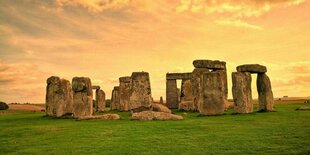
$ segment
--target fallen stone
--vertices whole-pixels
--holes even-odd
[[[149,111],[152,109],[148,106],[142,106],[137,108],[131,109],[131,113],[138,113],[144,111]]]
[[[181,116],[168,113],[162,112],[148,111],[144,111],[139,113],[134,113],[132,114],[132,118],[130,119],[135,120],[141,120],[145,121],[152,120],[183,120],[183,117]]]
[[[106,114],[102,115],[88,116],[81,116],[76,119],[81,120],[97,119],[110,120],[116,120],[120,119],[120,116],[117,114]]]
[[[161,104],[158,104],[154,103],[150,105],[150,110],[153,111],[160,112],[171,113],[171,110],[167,107]]]
[[[194,102],[192,101],[183,101],[179,103],[179,106],[178,110],[181,111],[195,111],[195,109]]]
[[[236,68],[238,72],[243,72],[258,73],[263,73],[267,72],[267,68],[264,66],[257,64],[244,64],[246,65],[241,65]]]
[[[295,110],[310,110],[310,107],[308,106],[302,106],[300,107],[299,107]]]
[[[205,68],[219,70],[226,70],[226,62],[222,61],[214,60],[194,60],[193,63],[194,67],[197,68]]]
[[[234,102],[234,113],[249,113],[253,112],[252,92],[251,89],[251,74],[247,72],[233,72],[232,75],[232,83],[233,85],[232,90]]]

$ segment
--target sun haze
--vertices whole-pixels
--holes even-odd
[[[262,0],[258,1],[250,0],[212,0],[208,1],[200,0],[62,0],[49,0],[45,1],[31,0],[0,0],[0,99],[7,102],[20,102],[45,103],[46,78],[55,75],[70,80],[75,76],[86,76],[91,78],[93,84],[98,85],[106,92],[108,98],[110,98],[113,87],[118,85],[118,77],[127,76],[136,71],[146,71],[150,73],[152,95],[156,101],[161,96],[166,97],[166,72],[191,72],[194,68],[191,61],[198,59],[222,60],[227,62],[229,97],[231,99],[231,72],[235,71],[237,66],[242,64],[255,63],[267,66],[275,97],[288,96],[310,96],[310,2],[305,0]]]

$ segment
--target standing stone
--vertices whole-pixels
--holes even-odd
[[[179,100],[178,93],[177,83],[175,79],[173,80],[166,80],[166,104],[168,108],[173,109],[177,109],[178,107]]]
[[[46,96],[46,115],[49,116],[61,117],[62,116],[69,113],[72,113],[73,109],[72,108],[73,98],[72,93],[72,89],[69,81],[64,79],[60,79],[59,77],[53,76],[47,79]]]
[[[119,78],[120,85],[119,88],[119,95],[120,101],[118,110],[121,111],[126,111],[130,110],[129,104],[130,102],[131,90],[131,86],[132,82],[131,77],[127,76],[125,77],[123,77]]]
[[[163,97],[161,95],[160,100],[159,104],[160,102],[160,104],[164,104]]]
[[[203,97],[203,101],[200,110],[200,114],[205,115],[220,115],[224,113],[225,98],[224,93],[224,84],[221,78],[221,73],[215,72],[211,72],[209,73],[203,73],[202,76],[202,83]]]
[[[194,101],[195,111],[199,111],[199,107],[201,107],[202,103],[202,88],[201,84],[202,78],[202,74],[206,72],[209,72],[209,69],[205,68],[195,68],[192,73],[192,77],[191,81],[192,85],[192,92],[194,97]]]
[[[104,112],[106,103],[105,102],[105,92],[103,90],[99,89],[97,89],[96,92],[96,111],[99,112]]]
[[[232,90],[234,102],[234,112],[237,113],[249,113],[253,112],[252,92],[251,89],[251,74],[248,72],[233,72],[232,75],[232,83],[233,85]]]
[[[221,79],[224,84],[224,87],[223,87],[225,102],[228,102],[228,92],[227,77],[227,73],[226,69],[224,70],[215,70],[212,72],[219,72],[221,75]]]
[[[257,89],[259,97],[259,111],[274,111],[273,107],[274,101],[273,94],[271,86],[271,83],[269,77],[264,73],[259,73],[257,77]]]
[[[119,106],[120,99],[119,96],[119,87],[117,86],[115,87],[114,88],[112,92],[111,103],[111,110],[119,109],[120,104]]]
[[[132,89],[130,97],[129,109],[132,109],[137,108],[143,106],[148,106],[152,103],[151,88],[150,82],[149,73],[145,72],[133,72],[131,78],[132,81],[132,85],[131,89]]]
[[[74,77],[72,81],[73,99],[73,111],[74,117],[87,116],[91,116],[93,112],[93,96],[91,80],[89,78],[85,77]]]
[[[195,110],[194,99],[192,88],[192,84],[190,79],[184,79],[182,80],[181,89],[180,102],[179,106],[179,110],[191,111],[192,109],[193,111]]]

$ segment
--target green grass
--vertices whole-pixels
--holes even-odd
[[[0,115],[0,154],[310,154],[310,111],[295,111],[296,108],[306,104],[286,104],[284,105],[276,105],[277,112],[245,114],[241,115],[231,115],[232,111],[228,111],[226,115],[221,116],[199,117],[197,113],[187,113],[179,112],[177,113],[184,116],[186,120],[178,121],[131,121],[129,118],[129,113],[120,113],[123,119],[110,121],[100,120],[88,120],[78,121],[70,119],[59,119],[44,117],[44,113],[38,113],[9,111],[4,114]]]

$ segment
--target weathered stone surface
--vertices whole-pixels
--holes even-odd
[[[224,93],[224,84],[221,78],[221,73],[217,72],[211,72],[209,73],[203,73],[202,76],[202,82],[203,96],[203,100],[200,110],[200,114],[205,115],[220,115],[224,113],[225,98]]]
[[[203,98],[202,91],[202,84],[201,86],[202,80],[202,74],[210,72],[209,69],[205,68],[195,68],[192,73],[192,77],[191,81],[192,85],[192,90],[194,98],[194,101],[195,111],[199,111],[200,106],[201,108],[202,102],[202,96]],[[183,104],[182,107],[187,107],[186,104]]]
[[[179,99],[177,84],[176,80],[167,80],[166,83],[166,103],[168,108],[173,109],[177,109],[178,107],[179,100],[178,97]]]
[[[192,73],[167,73],[166,76],[167,81],[168,80],[183,79],[191,79],[192,77]]]
[[[119,88],[119,93],[120,103],[118,109],[120,111],[126,111],[130,110],[129,103],[130,103],[130,99],[132,88],[132,82],[131,77],[127,76],[125,77],[123,77],[119,78],[120,85]]]
[[[78,117],[78,120],[83,120],[96,119],[111,120],[116,120],[120,119],[120,116],[117,114],[106,114],[102,115],[90,116],[82,116]]]
[[[158,104],[154,103],[150,105],[150,110],[153,111],[160,112],[171,113],[171,110],[167,107],[161,104]]]
[[[142,111],[144,112],[134,113],[132,114],[132,118],[130,119],[135,120],[141,120],[145,121],[150,120],[181,120],[184,118],[181,116],[172,114],[163,112],[147,111]]]
[[[223,87],[225,102],[229,102],[227,101],[228,99],[228,91],[227,76],[227,71],[225,70],[216,70],[211,72],[219,72],[221,75],[221,79],[224,84],[224,87]]]
[[[264,66],[257,64],[244,64],[246,65],[241,65],[236,68],[238,72],[243,72],[258,73],[263,73],[267,72],[267,68]]]
[[[93,112],[93,95],[91,81],[89,78],[85,77],[74,77],[72,80],[73,99],[73,111],[74,117],[87,116],[91,116]]]
[[[184,79],[182,80],[181,89],[180,102],[179,106],[179,110],[184,110],[188,111],[190,110],[194,111],[196,109],[194,103],[194,99],[192,87],[191,79]]]
[[[120,105],[120,100],[119,91],[119,87],[117,86],[115,87],[114,88],[112,92],[111,103],[111,107],[110,105],[111,110],[114,110],[119,109]]]
[[[131,76],[132,81],[132,85],[131,89],[132,89],[130,96],[129,107],[130,109],[137,108],[141,106],[148,106],[152,103],[151,88],[149,74],[148,72],[133,72]]]
[[[251,89],[251,74],[247,72],[233,72],[232,75],[232,83],[233,85],[232,90],[234,102],[234,112],[237,113],[249,113],[253,112],[252,92]]]
[[[104,112],[106,104],[104,103],[106,102],[105,99],[105,92],[103,90],[99,89],[97,89],[96,92],[96,111],[99,112]]]
[[[93,85],[92,88],[92,89],[96,89],[96,90],[100,89],[100,86]]]
[[[205,68],[219,70],[226,70],[226,62],[222,61],[214,60],[194,60],[193,63],[194,67],[197,68]]]
[[[136,113],[144,111],[151,111],[151,110],[150,106],[142,106],[137,108],[131,109],[131,113]]]
[[[299,107],[295,110],[310,110],[310,106],[300,106],[302,107]]]
[[[67,113],[73,113],[73,100],[72,89],[69,81],[64,79],[60,79],[59,77],[53,76],[47,79],[46,96],[46,115],[49,116],[61,117]]]
[[[264,73],[260,73],[262,74],[258,74],[257,79],[257,87],[259,102],[259,111],[271,111],[275,110],[273,108],[274,101],[273,94],[271,86],[271,83],[269,77]]]

